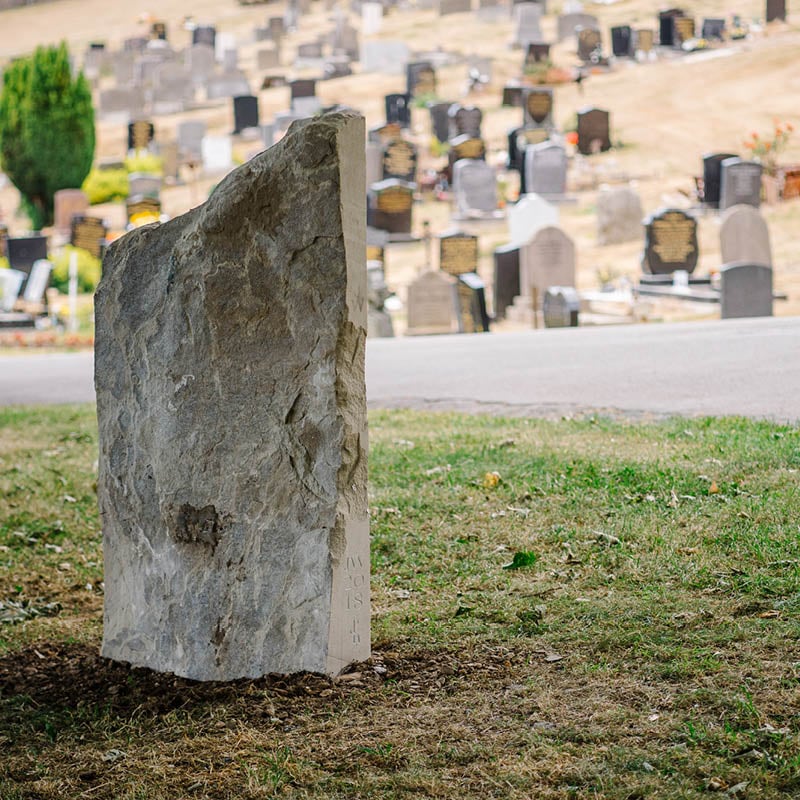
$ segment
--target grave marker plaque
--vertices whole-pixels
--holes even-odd
[[[543,42],[528,42],[524,63],[524,67],[527,68],[539,63],[546,63],[550,57],[550,44]]]
[[[783,169],[783,183],[782,196],[784,200],[792,199],[800,196],[800,167],[795,166],[793,167],[787,167]]]
[[[407,93],[412,97],[423,95],[436,95],[436,74],[433,65],[428,61],[409,63],[406,68],[407,82]]]
[[[580,299],[576,290],[572,287],[553,286],[546,289],[543,302],[543,316],[545,328],[566,327],[578,327],[579,321]]]
[[[452,170],[452,184],[459,216],[463,218],[490,215],[495,213],[497,206],[497,192],[496,177],[493,167],[484,160],[480,159],[461,159],[453,163]]]
[[[99,218],[88,216],[75,216],[72,221],[70,243],[75,247],[82,248],[96,258],[101,258],[107,230],[104,221]]]
[[[738,205],[730,208],[723,213],[721,221],[720,234],[721,257],[723,263],[743,262],[753,264],[772,265],[772,258],[769,231],[766,222],[757,209],[749,205]]]
[[[448,113],[450,121],[450,138],[455,138],[462,135],[468,135],[474,138],[480,138],[481,134],[481,126],[483,115],[481,110],[475,106],[467,107],[455,103],[450,106]]]
[[[233,134],[238,134],[247,128],[259,128],[259,112],[258,97],[249,95],[238,96],[233,98],[234,126]]]
[[[625,25],[611,28],[612,50],[614,56],[619,57],[625,57],[633,55],[633,32],[631,26]]]
[[[10,267],[23,272],[28,275],[35,262],[41,259],[47,259],[48,251],[48,237],[40,235],[31,235],[33,236],[9,238],[6,239],[6,252]]]
[[[636,50],[645,54],[648,54],[653,51],[655,38],[653,29],[640,29],[636,31]]]
[[[773,316],[773,270],[769,266],[744,262],[736,262],[723,265],[720,271],[721,284],[720,289],[721,319]]]
[[[680,270],[692,273],[697,265],[698,255],[697,222],[692,216],[680,209],[663,209],[645,220],[645,243],[642,264],[643,271],[650,274],[668,274]]]
[[[674,18],[684,16],[685,12],[681,9],[673,8],[659,12],[659,38],[661,46],[672,46],[675,44],[674,39]]]
[[[578,27],[577,34],[578,55],[581,60],[587,63],[591,62],[596,63],[600,61],[602,57],[602,37],[599,29],[594,27]]]
[[[720,200],[721,172],[721,163],[726,160],[737,158],[737,154],[723,153],[706,154],[703,158],[703,200],[705,204],[713,208],[718,208]]]
[[[167,27],[165,21],[155,21],[151,23],[150,36],[151,39],[163,40],[167,41]]]
[[[395,139],[386,145],[383,155],[383,179],[395,178],[412,183],[416,182],[417,152],[416,147],[410,142],[400,139]]]
[[[454,276],[477,271],[478,265],[478,236],[460,232],[450,234],[445,234],[439,237],[439,266],[440,270]]]
[[[506,308],[513,304],[514,298],[520,294],[520,270],[519,249],[517,245],[509,244],[494,250],[494,276],[493,289],[494,311],[495,316],[501,318],[505,316]]]
[[[216,28],[213,26],[204,25],[206,26],[197,26],[192,32],[192,45],[202,44],[209,45],[215,48],[216,38]]]
[[[552,286],[575,286],[575,246],[573,240],[558,226],[546,226],[537,231],[530,242],[520,248],[520,289],[523,296],[532,298],[535,292],[538,299],[538,307],[541,308],[545,291]]]
[[[148,120],[137,120],[128,124],[128,150],[132,151],[148,150],[154,139],[155,133],[155,128],[153,123]]]
[[[411,123],[411,94],[394,93],[385,96],[385,110],[386,120],[388,124],[397,124],[403,128],[409,128]]]
[[[702,23],[701,38],[708,40],[724,40],[725,28],[725,18],[705,18]]]
[[[527,147],[525,151],[525,186],[527,190],[542,196],[563,196],[566,191],[566,180],[568,159],[565,148],[558,143],[546,141],[542,143]]]
[[[523,127],[529,127],[550,128],[554,127],[553,118],[553,112],[554,98],[552,89],[526,89],[523,93]]]
[[[695,37],[695,21],[693,17],[677,16],[673,20],[674,31],[673,32],[673,43],[676,47],[680,47],[683,43]]]
[[[460,332],[465,333],[472,333],[489,332],[490,326],[487,309],[484,283],[478,275],[474,273],[459,274],[457,287],[459,303],[459,314]]]
[[[150,217],[159,218],[161,214],[161,203],[159,198],[136,196],[128,199],[126,203],[126,208],[127,218],[129,223],[135,223],[139,217],[149,218]]]
[[[776,20],[786,21],[786,0],[766,0],[766,21],[769,22]]]
[[[457,282],[455,278],[439,271],[426,271],[409,284],[407,298],[408,326],[407,335],[426,334],[444,334],[457,332],[459,325],[459,298],[457,292]]]
[[[368,219],[368,225],[385,231],[390,234],[410,234],[411,228],[413,197],[413,184],[395,179],[388,179],[372,185],[369,192]]]
[[[439,142],[446,142],[450,137],[450,124],[449,109],[452,104],[448,103],[437,103],[428,105],[431,121],[431,127],[434,135]]]
[[[462,159],[484,159],[486,151],[485,144],[483,139],[465,134],[451,140],[450,145],[451,164]]]

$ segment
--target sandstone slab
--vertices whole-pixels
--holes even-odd
[[[146,226],[127,235],[110,247],[96,299],[96,385],[100,443],[98,490],[105,550],[104,656],[200,680],[222,680],[307,670],[332,674],[369,654],[369,583],[364,356],[367,317],[364,201],[364,121],[353,114],[331,114],[295,123],[281,142],[225,177],[205,204],[163,225]]]

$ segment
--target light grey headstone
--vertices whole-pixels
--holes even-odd
[[[102,120],[126,123],[132,119],[143,115],[145,104],[144,91],[138,87],[109,88],[99,93],[99,115]]]
[[[183,158],[187,158],[196,159],[200,157],[202,152],[202,141],[206,134],[207,126],[204,120],[188,120],[179,123],[177,127],[177,137],[179,150]]]
[[[469,216],[475,214],[491,214],[497,209],[497,181],[495,172],[492,166],[482,159],[461,159],[453,164],[453,189],[459,214],[463,216]]]
[[[594,16],[586,13],[570,13],[559,15],[557,23],[557,37],[560,42],[573,36],[577,27],[591,28],[595,28],[599,27],[598,19]]]
[[[205,83],[209,77],[213,74],[216,67],[214,48],[208,44],[200,43],[192,46],[186,50],[184,58],[186,66],[193,82],[197,85],[201,85]]]
[[[307,97],[296,97],[292,99],[291,104],[292,106],[291,111],[296,115],[303,117],[307,117],[312,116],[318,112],[322,107],[320,99],[316,96],[311,96]]]
[[[523,2],[514,5],[514,10],[516,30],[515,35],[515,43],[525,49],[529,43],[534,42],[542,41],[543,38],[540,26],[542,12],[542,8],[538,3],[528,2]]]
[[[238,69],[238,57],[239,59],[238,49],[234,47],[225,50],[223,54],[222,63],[222,68],[224,72],[233,72]]]
[[[528,242],[538,230],[546,226],[557,226],[559,222],[559,211],[557,207],[536,194],[527,194],[522,196],[518,202],[508,210],[508,219],[510,244],[520,246]]]
[[[0,311],[7,312],[11,312],[17,300],[23,284],[28,276],[24,271],[14,269],[5,268],[0,270]]]
[[[295,127],[279,145],[258,155],[219,184],[206,203],[166,223],[131,232],[110,246],[96,298],[95,379],[99,434],[98,498],[102,517],[105,566],[103,656],[196,680],[230,680],[305,671],[333,674],[370,656],[369,539],[364,361],[367,314],[363,198],[364,122],[354,115],[331,115]]]
[[[361,7],[362,31],[365,36],[374,35],[380,32],[382,27],[384,10],[382,3],[374,2],[362,2]]]
[[[27,281],[23,295],[23,300],[28,303],[35,304],[41,303],[48,285],[53,266],[49,260],[45,259],[38,259],[34,263]]]
[[[528,146],[525,150],[526,187],[528,191],[541,196],[563,196],[566,192],[566,181],[568,161],[566,150],[562,145],[555,142],[546,141],[539,144]]]
[[[742,262],[772,266],[772,257],[769,230],[766,221],[757,209],[749,205],[734,205],[722,214],[720,232],[721,257],[723,263]]]
[[[279,54],[277,49],[273,47],[259,49],[257,52],[257,67],[261,70],[271,69],[279,66],[280,64]]]
[[[456,278],[445,273],[436,271],[426,271],[419,276],[408,286],[407,297],[408,335],[425,334],[437,334],[456,333],[459,328],[459,304]]]
[[[575,286],[575,248],[573,240],[558,226],[548,226],[538,230],[530,242],[520,248],[520,293],[526,297],[531,297],[535,288],[538,294],[540,308],[547,288],[555,286]]]
[[[160,175],[145,173],[133,173],[129,175],[129,193],[131,196],[140,195],[158,198],[160,194],[162,180]]]
[[[394,75],[405,75],[406,65],[410,58],[410,50],[404,42],[395,40],[383,40],[379,41],[362,41],[360,61],[363,72],[377,72]]]
[[[207,99],[211,100],[248,95],[252,94],[249,83],[244,73],[240,71],[224,74],[211,78],[206,84]]]
[[[216,174],[229,171],[233,165],[232,142],[231,137],[227,136],[207,136],[203,138],[201,145],[203,168],[206,173],[211,174]]]
[[[366,145],[366,187],[383,180],[383,168],[384,146],[378,142],[368,141]]]
[[[236,49],[237,43],[235,34],[228,32],[223,32],[217,31],[215,39],[215,54],[216,60],[220,63],[224,61],[226,51]]]
[[[744,204],[756,207],[760,207],[761,189],[762,165],[754,161],[748,161],[737,158],[732,158],[721,162],[720,202],[719,207],[721,211],[736,205]]]
[[[545,290],[543,302],[543,318],[545,327],[549,328],[558,327],[577,327],[579,321],[580,299],[576,290],[572,287],[551,286]]]
[[[773,275],[772,268],[766,265],[750,264],[743,262],[723,265],[720,271],[721,285],[721,315],[722,319],[748,317],[764,317],[773,315]]]
[[[597,200],[597,217],[598,243],[603,246],[631,241],[641,240],[643,236],[643,227],[642,222],[644,214],[640,197],[633,189],[625,187],[619,188],[610,188],[604,185],[598,193]]]

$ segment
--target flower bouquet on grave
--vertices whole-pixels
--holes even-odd
[[[777,159],[781,151],[785,150],[789,139],[794,130],[793,124],[787,122],[781,123],[776,120],[774,124],[774,129],[771,137],[762,137],[756,132],[752,132],[749,138],[744,142],[744,146],[751,151],[753,159],[762,164],[765,174],[772,177],[776,177],[778,169]]]

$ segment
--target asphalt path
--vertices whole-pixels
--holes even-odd
[[[381,339],[367,342],[367,390],[369,407],[455,410],[525,416],[556,416],[601,412],[631,417],[679,415],[736,415],[785,421],[800,421],[800,318],[757,319],[532,331],[518,333]],[[14,355],[0,358],[0,405],[90,402],[94,400],[91,353]]]

